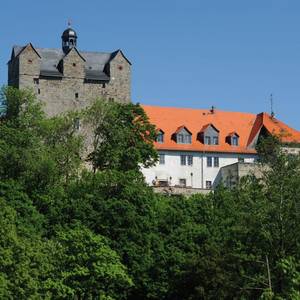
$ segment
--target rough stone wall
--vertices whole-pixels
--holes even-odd
[[[19,87],[19,58],[17,58],[9,62],[8,65],[8,84],[9,86],[13,86],[17,88]]]
[[[28,45],[22,52],[19,56],[19,74],[33,76],[39,76],[41,59],[33,49],[31,45]]]
[[[40,59],[34,50],[29,46],[15,59],[9,63],[9,75],[8,84],[21,88],[32,88],[35,92],[38,98],[44,105],[44,109],[47,115],[51,116],[68,111],[81,109],[89,105],[97,98],[116,101],[128,104],[131,100],[131,78],[130,65],[120,52],[114,57],[109,66],[110,70],[110,80],[108,83],[100,82],[86,82],[84,74],[84,62],[79,54],[74,49],[64,58],[63,65],[64,77],[60,78],[40,77]]]

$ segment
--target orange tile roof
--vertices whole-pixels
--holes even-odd
[[[296,142],[300,143],[300,132],[291,128],[282,122],[272,117],[266,113],[261,113],[257,115],[249,113],[235,112],[230,112],[215,110],[213,112],[210,110],[182,108],[142,105],[150,120],[150,122],[154,124],[164,132],[164,143],[155,143],[155,147],[159,150],[176,150],[214,152],[243,153],[256,153],[255,149],[250,146],[251,143],[264,126],[271,134],[280,135],[283,142]],[[198,133],[209,124],[210,124],[219,130],[219,145],[205,145],[197,139]],[[179,127],[186,127],[192,134],[192,144],[178,144],[172,139],[172,135],[176,132]],[[232,146],[226,143],[226,136],[233,132],[239,134],[239,146]]]

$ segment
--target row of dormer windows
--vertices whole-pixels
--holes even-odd
[[[199,133],[198,136],[198,140],[200,140],[203,144],[208,145],[219,145],[219,136],[217,135],[207,135],[204,133]],[[185,132],[179,132],[175,134],[175,141],[179,144],[191,144],[192,140],[192,135],[185,130]],[[231,145],[234,146],[239,146],[239,136],[235,133],[230,133],[226,138],[226,142]],[[160,143],[164,143],[164,132],[161,130],[157,133],[156,142]]]

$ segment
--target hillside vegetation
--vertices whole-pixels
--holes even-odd
[[[40,105],[30,91],[5,88],[1,97],[6,101],[7,111],[0,124],[0,299],[99,299],[103,300],[142,299],[188,300],[205,299],[300,299],[300,157],[282,154],[277,144],[269,141],[262,141],[259,149],[263,163],[268,163],[270,167],[261,180],[251,177],[244,179],[235,189],[229,190],[222,187],[208,195],[195,195],[189,198],[159,195],[154,193],[145,183],[140,167],[154,165],[157,160],[157,154],[153,147],[155,128],[150,123],[142,108],[137,104],[122,105],[115,103],[99,102],[82,112],[74,112],[51,118],[46,118]],[[79,118],[93,130],[92,150],[86,156],[83,139],[73,123]]]

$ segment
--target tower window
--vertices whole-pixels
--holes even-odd
[[[39,82],[39,79],[38,78],[34,78],[33,80],[35,85],[36,83],[38,86]]]
[[[30,59],[28,59],[28,63],[31,64],[33,61]]]
[[[80,128],[80,119],[79,118],[75,118],[74,121],[74,128],[75,130],[79,130]]]
[[[78,99],[79,98],[79,94],[77,93],[75,93],[75,99]]]
[[[38,94],[42,93],[41,92],[40,88],[39,90],[38,88]]]
[[[105,88],[106,87],[105,83],[102,83],[102,88]]]
[[[76,67],[76,63],[73,63],[73,67]]]

